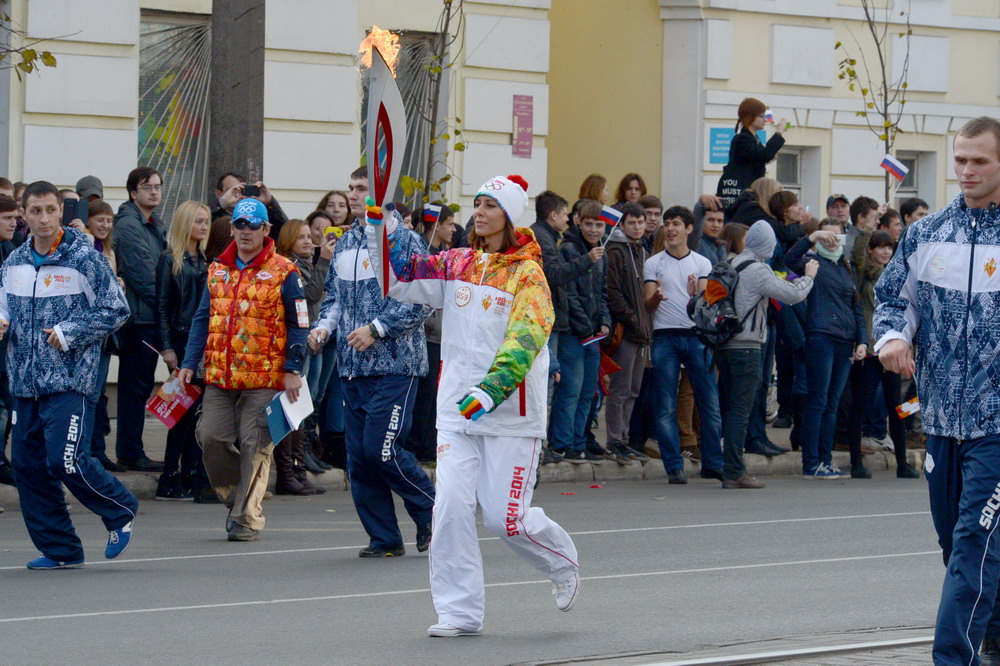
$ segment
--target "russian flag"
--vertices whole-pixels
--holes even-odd
[[[622,216],[622,213],[612,207],[604,206],[598,218],[605,222],[607,226],[613,228],[617,226]]]
[[[902,182],[905,178],[908,172],[908,168],[901,162],[895,158],[890,154],[886,154],[880,166],[888,172],[899,181]]]
[[[764,119],[766,123],[773,123],[774,121],[774,117],[773,113],[770,109],[766,109],[764,113]]]
[[[439,205],[429,203],[424,205],[423,212],[423,222],[428,223],[434,223],[438,221],[441,213],[442,207]]]

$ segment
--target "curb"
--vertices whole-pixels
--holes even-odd
[[[630,480],[664,480],[667,472],[659,459],[655,458],[645,462],[622,465],[609,461],[600,464],[584,463],[580,464],[564,462],[539,466],[539,483],[585,483]],[[744,454],[747,473],[756,477],[800,475],[802,467],[800,452],[791,452],[778,456],[770,457],[754,454]],[[114,474],[139,500],[152,500],[155,496],[158,474],[135,472]],[[349,487],[345,472],[338,468],[316,475],[310,474],[312,482],[331,491],[348,491]],[[865,464],[873,472],[893,470],[897,467],[893,453],[878,451],[865,457]],[[0,484],[0,506],[18,506],[18,494],[15,487]],[[916,449],[907,451],[907,461],[919,470],[923,467],[924,449]],[[845,470],[850,468],[850,453],[834,451],[833,462]],[[697,478],[701,468],[700,464],[685,458],[684,469],[688,477]],[[435,468],[423,467],[431,481],[435,482]],[[275,475],[270,474],[269,490],[274,493]],[[70,492],[64,491],[67,502],[75,501]]]

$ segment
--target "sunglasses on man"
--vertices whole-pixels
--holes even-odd
[[[265,223],[261,220],[253,220],[253,221],[241,218],[232,222],[232,226],[238,230],[242,230],[248,228],[253,231],[260,230]]]

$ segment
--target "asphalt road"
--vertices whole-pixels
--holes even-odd
[[[581,557],[582,599],[569,614],[556,611],[548,582],[483,530],[480,535],[488,584],[486,634],[474,638],[430,639],[424,633],[436,620],[429,594],[426,556],[411,548],[415,528],[400,510],[410,553],[396,560],[361,560],[356,552],[368,543],[347,492],[330,492],[317,498],[275,498],[264,505],[268,524],[258,543],[230,543],[225,540],[223,507],[145,501],[136,522],[134,542],[121,561],[102,560],[105,533],[97,517],[75,504],[73,518],[89,552],[87,569],[33,573],[23,565],[35,555],[15,506],[0,515],[0,662],[7,664],[176,663],[503,664],[642,652],[685,653],[707,646],[882,627],[932,625],[944,571],[928,513],[925,482],[900,480],[883,471],[874,480],[826,482],[774,477],[762,491],[722,491],[718,483],[696,479],[686,486],[668,486],[664,481],[623,481],[592,488],[584,484],[543,484],[534,501],[573,535]]]

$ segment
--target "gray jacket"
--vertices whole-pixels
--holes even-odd
[[[735,290],[734,303],[737,315],[743,323],[743,330],[721,346],[722,349],[758,348],[767,340],[767,311],[768,299],[773,298],[788,306],[806,300],[813,284],[813,279],[805,275],[792,282],[779,278],[767,263],[773,254],[777,239],[768,221],[760,220],[752,225],[745,238],[745,250],[730,261],[735,270],[750,262],[739,274],[739,280]]]

